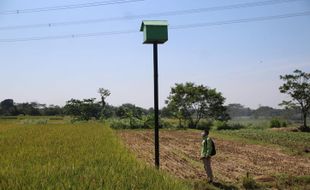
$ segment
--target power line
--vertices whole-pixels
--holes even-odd
[[[125,34],[136,33],[139,31],[135,30],[129,30],[125,31],[115,31],[105,32],[91,33],[75,34],[65,35],[49,36],[33,37],[27,38],[9,39],[0,39],[0,43],[3,42],[14,42],[31,41],[50,40],[56,39],[60,39],[77,38],[90,37],[103,36],[114,35]]]
[[[199,23],[183,25],[179,25],[170,27],[170,29],[182,29],[193,28],[202,27],[213,26],[231,24],[243,23],[261,21],[272,20],[289,18],[296,17],[304,16],[308,16],[310,15],[310,11],[305,11],[307,12],[301,12],[297,13],[285,14],[272,16],[268,16],[249,18],[223,21],[213,22]]]
[[[85,8],[101,6],[117,4],[131,3],[132,2],[145,1],[143,0],[111,0],[109,1],[101,1],[88,3],[80,4],[72,4],[60,6],[43,7],[39,8],[20,9],[16,10],[11,10],[1,11],[0,14],[1,15],[20,14],[27,13],[34,13],[41,12],[54,11],[72,9]]]
[[[102,18],[98,19],[80,20],[76,21],[56,22],[55,22],[44,24],[21,25],[9,26],[0,27],[0,30],[9,30],[20,29],[33,28],[52,27],[61,26],[78,25],[83,24],[98,23],[110,21],[129,20],[135,19],[139,19],[153,17],[173,16],[180,15],[195,14],[205,12],[217,11],[233,9],[247,8],[271,5],[283,3],[295,2],[301,0],[267,0],[269,1],[264,1],[249,3],[234,4],[230,5],[211,7],[195,9],[180,10],[174,11],[170,11],[157,13],[153,13],[137,15],[128,16],[120,17]]]
[[[199,23],[183,25],[179,25],[168,27],[171,29],[186,29],[190,28],[207,27],[222,25],[234,24],[243,23],[256,22],[261,21],[274,20],[290,18],[297,17],[305,16],[309,16],[310,15],[310,11],[305,11],[307,12],[301,12],[288,14],[284,14],[271,16],[258,17],[241,19],[231,20],[212,22]],[[45,40],[62,39],[75,38],[92,37],[103,36],[112,35],[129,34],[133,33],[137,33],[140,31],[134,30],[125,30],[123,31],[118,31],[102,32],[94,33],[74,34],[68,35],[52,36],[36,37],[24,38],[4,39],[0,39],[0,43],[11,42],[36,41]]]

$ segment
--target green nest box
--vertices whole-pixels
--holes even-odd
[[[144,35],[144,38],[143,43],[146,44],[152,44],[156,43],[160,44],[165,43],[168,39],[168,22],[166,21],[154,20],[151,20],[147,21],[142,21],[140,31],[143,31]]]

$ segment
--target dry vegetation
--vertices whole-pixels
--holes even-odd
[[[257,181],[272,182],[276,175],[282,174],[294,176],[310,176],[310,161],[309,157],[303,156],[293,156],[285,153],[278,148],[271,146],[248,144],[244,142],[223,139],[218,136],[214,138],[217,148],[217,154],[213,159],[214,173],[217,180],[239,184],[248,171]],[[199,160],[199,155],[201,138],[199,131],[183,130],[162,130],[160,134],[161,168],[183,179],[200,180],[207,179],[203,170],[203,166]],[[153,134],[151,130],[123,130],[118,132],[120,136],[131,150],[136,154],[138,158],[144,160],[152,166],[154,162],[153,155]]]

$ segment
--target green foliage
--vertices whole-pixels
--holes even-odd
[[[144,116],[140,119],[133,117],[129,118],[117,119],[110,119],[108,120],[110,124],[111,128],[116,129],[147,129],[154,128],[155,121],[154,120],[154,116],[152,115],[147,115],[145,116]],[[162,128],[171,128],[176,127],[168,120],[164,120],[160,119],[159,123],[160,121],[159,127]]]
[[[14,120],[0,122],[0,189],[12,190],[17,189],[111,189],[119,190],[128,189],[166,189],[179,190],[188,189],[188,187],[162,172],[147,166],[136,160],[134,155],[127,150],[120,142],[111,129],[98,123],[62,124],[55,125],[51,124],[43,125],[16,124]]]
[[[161,125],[162,123],[163,128],[179,128],[180,124],[179,126],[179,121],[177,119],[169,118],[161,118],[160,121]]]
[[[81,101],[81,100],[72,99],[68,101],[67,102],[64,108],[66,114],[73,116],[78,120],[89,120],[93,117],[97,119],[99,118],[101,109],[99,104],[95,102],[94,103],[95,99],[93,98],[91,99],[85,99]]]
[[[209,131],[212,127],[213,123],[211,120],[201,120],[197,125],[197,127],[195,128],[202,130],[208,129]]]
[[[218,121],[214,121],[213,125],[215,126],[215,129],[220,130],[237,130],[245,128],[245,126],[239,123],[231,123],[229,124],[228,122],[224,121],[220,121],[216,120]]]
[[[48,121],[49,120],[45,119],[41,118],[43,119],[24,119],[19,122],[22,124],[26,124],[30,125],[28,124],[35,125],[46,125]]]
[[[280,128],[282,126],[280,120],[275,118],[273,118],[270,122],[270,127],[273,128]]]
[[[110,121],[110,127],[114,129],[130,129],[133,127],[129,125],[131,124],[130,123],[129,120],[121,119],[119,119],[115,120],[117,119]]]
[[[243,187],[247,190],[257,190],[262,188],[256,183],[256,182],[249,174],[248,172],[247,175],[242,179],[242,183]]]
[[[222,94],[218,92],[214,89],[211,89],[205,86],[201,85],[196,85],[193,83],[188,82],[184,84],[176,84],[174,88],[173,86],[169,95],[166,102],[167,104],[167,109],[171,112],[174,117],[179,119],[180,126],[182,126],[182,120],[185,121],[186,126],[190,128],[196,128],[199,121],[203,118],[214,118],[223,120],[227,119],[228,116],[226,112],[226,108],[223,106],[225,99]]]
[[[15,104],[14,106],[14,102],[13,99],[6,99],[1,102],[0,103],[0,115],[9,116],[13,116],[18,115],[18,113]]]
[[[229,124],[230,128],[230,130],[237,130],[247,128],[245,126],[239,123],[235,123],[233,124]]]
[[[165,128],[175,128],[178,126],[173,124],[175,123],[168,121],[170,120],[165,120],[161,119],[160,122],[160,127]],[[153,124],[154,126],[154,123]]]
[[[111,93],[110,92],[108,89],[100,88],[98,90],[99,95],[100,93],[101,99],[102,109],[104,109],[104,108],[106,104],[106,103],[105,99],[109,96],[110,96]]]
[[[217,130],[222,130],[229,129],[229,126],[227,122],[223,121],[216,120],[216,122],[215,120],[213,124],[214,126]]]
[[[301,111],[303,115],[303,122],[304,120],[303,128],[307,128],[307,116],[309,112],[310,108],[310,73],[306,73],[299,70],[294,70],[294,74],[284,75],[285,76],[280,76],[280,79],[284,80],[286,82],[281,86],[279,88],[280,92],[288,94],[293,99],[289,101],[283,101],[281,105],[285,106],[289,108],[293,107],[294,108],[300,108]]]
[[[236,104],[237,103],[233,104],[228,104],[227,107],[227,112],[232,118],[234,117],[238,117],[247,116],[247,117],[251,116],[251,115],[253,111],[249,108],[247,108],[240,104]]]
[[[227,123],[230,125],[239,124],[243,126],[244,128],[255,129],[265,129],[269,128],[270,120],[271,119],[264,119],[260,118],[260,119],[249,118],[245,117],[246,118],[237,118],[239,119],[234,118]]]
[[[148,128],[152,128],[154,125],[154,120],[153,115],[146,115],[146,111],[142,108],[136,106],[132,104],[122,104],[117,110],[116,115],[121,119],[114,119],[110,120],[111,126],[112,128],[117,129],[129,129]]]
[[[310,187],[310,177],[309,175],[303,176],[294,176],[282,174],[283,175],[277,175],[276,178],[277,178],[276,183],[274,186],[278,189],[297,189],[295,190],[304,189],[309,189]]]
[[[138,129],[147,128],[151,128],[151,127],[143,122],[143,120],[140,120],[136,118],[132,118],[130,119],[127,118],[123,119],[112,119],[109,121],[110,123],[111,128],[116,129]]]
[[[273,118],[270,122],[270,128],[276,128],[287,127],[287,123],[284,121],[279,120],[281,119]]]
[[[289,150],[294,153],[296,153],[300,154],[304,152],[305,147],[308,147],[310,143],[310,135],[306,133],[300,132],[277,131],[274,131],[263,129],[242,129],[237,131],[231,130],[225,130],[219,131],[219,133],[243,138],[256,141],[256,142],[260,142],[277,145]]]
[[[117,109],[116,116],[120,118],[130,118],[132,117],[140,119],[143,118],[141,117],[147,114],[147,111],[142,108],[135,106],[134,104],[126,103],[127,104],[123,104]]]
[[[0,119],[7,120],[15,120],[19,118],[16,116],[1,116]]]
[[[49,120],[64,120],[64,118],[62,117],[53,117],[49,118]]]

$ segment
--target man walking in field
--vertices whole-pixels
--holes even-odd
[[[201,160],[203,161],[205,170],[207,174],[208,178],[208,182],[211,183],[213,182],[213,175],[211,165],[211,156],[214,155],[215,155],[215,148],[213,142],[209,136],[208,138],[209,132],[209,130],[204,130],[204,132],[202,134],[203,142],[202,140],[201,153]]]

